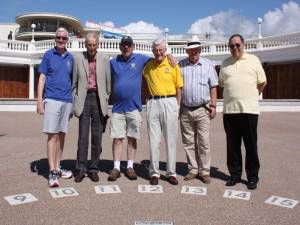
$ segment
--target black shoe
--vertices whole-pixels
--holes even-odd
[[[88,172],[88,177],[94,182],[98,182],[99,181],[99,177],[97,172]]]
[[[247,187],[249,190],[254,190],[258,187],[257,186],[258,181],[254,180],[250,180],[249,182],[248,180]]]
[[[80,171],[77,171],[76,176],[75,174],[75,179],[74,179],[76,183],[80,183],[84,178],[85,176],[84,172]]]
[[[231,177],[226,183],[225,185],[228,186],[233,186],[240,182],[241,180],[241,178],[235,178]]]
[[[153,185],[158,185],[159,178],[155,176],[152,176],[150,179],[150,184]]]
[[[167,178],[168,182],[173,185],[178,185],[178,181],[175,176],[171,176]]]

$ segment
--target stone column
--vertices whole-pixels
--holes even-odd
[[[34,99],[34,64],[30,64],[29,67],[29,99]]]

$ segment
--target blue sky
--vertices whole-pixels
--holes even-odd
[[[254,33],[256,20],[259,16],[263,18],[268,12],[272,12],[278,16],[278,11],[284,15],[280,15],[281,23],[285,23],[284,18],[291,13],[285,11],[283,4],[294,3],[292,9],[293,13],[300,16],[299,0],[288,1],[284,0],[254,0],[250,1],[236,0],[211,0],[207,1],[195,0],[186,0],[181,1],[175,0],[154,0],[150,1],[136,0],[106,0],[104,1],[88,0],[6,0],[1,3],[0,14],[0,23],[14,22],[16,15],[28,12],[56,12],[71,15],[80,20],[84,24],[87,20],[104,23],[110,21],[110,23],[117,27],[123,27],[133,30],[134,32],[138,29],[145,33],[147,30],[154,31],[148,27],[151,25],[156,29],[161,30],[168,26],[170,33],[190,33],[193,31],[192,26],[194,24],[194,32],[220,32],[226,32],[228,26],[234,30],[234,26],[238,27],[251,26],[243,32]],[[270,19],[269,23],[274,22]],[[278,26],[274,23],[273,27]],[[138,23],[139,21],[144,23]]]

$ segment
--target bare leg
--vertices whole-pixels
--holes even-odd
[[[116,161],[120,161],[122,156],[122,150],[123,138],[114,138],[113,141],[112,149],[113,155],[113,160]]]
[[[137,142],[135,138],[131,137],[127,137],[128,143],[127,152],[127,156],[128,160],[133,160],[134,162],[135,156],[135,155],[137,147]]]
[[[48,133],[47,146],[47,153],[48,159],[49,171],[51,171],[55,169],[56,167],[56,158],[57,146],[58,134]]]
[[[57,142],[57,146],[55,160],[55,164],[56,162],[55,166],[57,166],[54,168],[58,168],[59,167],[62,156],[62,154],[64,146],[65,137],[65,133],[61,132],[59,132]]]

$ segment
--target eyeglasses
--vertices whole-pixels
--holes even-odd
[[[155,53],[162,53],[166,50],[164,49],[153,49],[152,51]]]
[[[229,47],[231,49],[238,48],[239,49],[241,45],[237,43],[238,44],[230,44]]]
[[[56,40],[63,40],[64,41],[68,40],[68,37],[58,36],[56,36]]]

